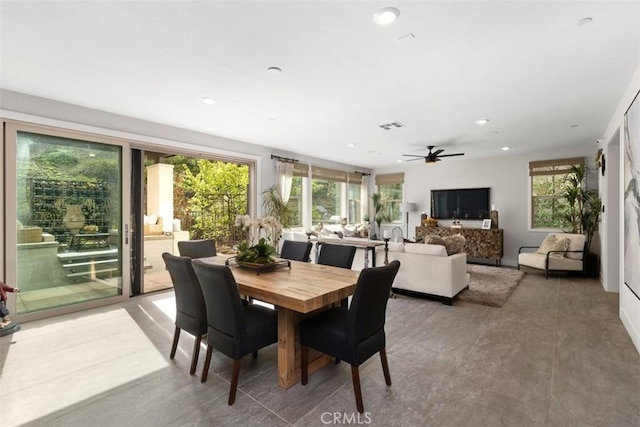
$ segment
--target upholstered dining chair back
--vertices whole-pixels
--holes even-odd
[[[282,258],[298,261],[308,262],[310,254],[312,247],[312,243],[307,241],[305,242],[300,241],[284,240],[280,256]]]
[[[197,240],[179,241],[177,245],[178,245],[178,250],[181,256],[186,256],[194,259],[206,257],[216,256],[217,254],[215,243],[215,241],[211,239],[200,239],[202,240]]]
[[[400,266],[400,262],[396,260],[391,262],[386,266],[378,268],[368,268],[361,271],[351,303],[348,316],[347,340],[354,344],[360,343],[369,337],[373,337],[378,333],[384,334],[385,316],[387,304],[393,282]]]
[[[239,376],[241,357],[251,353],[257,358],[258,350],[276,342],[278,328],[277,324],[278,316],[276,311],[257,304],[242,305],[240,295],[235,280],[228,266],[215,265],[196,259],[192,264],[200,283],[206,303],[208,327],[207,332],[207,351],[201,381],[206,381],[210,364],[213,347],[233,359],[233,368],[228,401],[228,405],[234,405]]]
[[[214,342],[214,347],[226,355],[234,359],[241,357],[239,342],[245,338],[246,327],[242,301],[234,278],[229,267],[207,264],[195,259],[193,265],[199,280],[206,304],[209,340]]]
[[[318,264],[326,265],[343,268],[351,269],[356,251],[356,246],[341,245],[337,245],[326,243],[322,243],[318,259]]]
[[[192,266],[192,260],[188,257],[177,256],[167,253],[163,253],[162,256],[171,278],[174,287],[176,306],[176,314],[174,340],[170,356],[173,359],[175,355],[180,333],[182,329],[195,336],[196,340],[194,346],[192,359],[191,374],[195,373],[199,351],[201,338],[207,331],[207,316],[204,298],[200,285]]]
[[[301,365],[301,385],[306,385],[308,381],[308,349],[311,348],[340,360],[344,360],[351,365],[354,392],[358,412],[363,413],[364,409],[360,381],[359,366],[379,351],[386,385],[391,386],[391,380],[386,352],[386,340],[384,328],[386,308],[390,290],[401,263],[395,260],[385,266],[365,269],[361,271],[350,308],[336,307],[323,311],[302,321],[300,325]]]

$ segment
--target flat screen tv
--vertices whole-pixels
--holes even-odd
[[[479,220],[489,218],[490,204],[490,188],[469,188],[465,189],[431,190],[431,217],[438,219],[470,219]]]

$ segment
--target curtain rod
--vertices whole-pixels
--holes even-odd
[[[284,162],[295,163],[300,161],[296,159],[283,157],[271,154],[271,159],[275,159]]]
[[[354,171],[354,173],[363,175],[364,176],[369,176],[372,174],[358,171]]]

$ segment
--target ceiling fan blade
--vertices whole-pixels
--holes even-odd
[[[408,156],[413,157],[423,158],[426,156],[420,155],[404,154],[402,155],[404,156]]]
[[[414,161],[423,159],[423,157],[421,157],[417,158],[409,159],[405,160],[405,162]]]
[[[439,149],[437,150],[431,154],[434,156],[437,156],[444,151],[443,149]]]
[[[465,154],[466,153],[458,153],[454,154],[449,154],[437,156],[440,157],[444,157],[461,156]]]

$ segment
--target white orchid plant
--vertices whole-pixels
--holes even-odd
[[[275,217],[271,216],[252,218],[248,215],[238,215],[236,218],[236,226],[242,227],[243,231],[247,231],[247,242],[248,246],[253,246],[258,244],[261,238],[263,238],[271,245],[276,246],[281,237],[283,228],[282,225]]]

